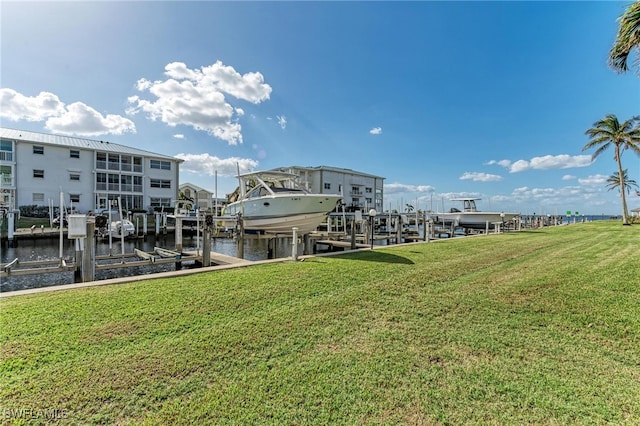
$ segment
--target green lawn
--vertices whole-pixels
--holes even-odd
[[[573,424],[640,424],[640,226],[623,227],[619,222],[596,222],[530,231],[456,239],[280,263],[127,284],[0,299],[0,422],[48,422],[42,417],[58,409],[61,424]]]

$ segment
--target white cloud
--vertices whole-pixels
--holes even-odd
[[[591,165],[593,161],[591,155],[582,155],[572,156],[564,154],[554,156],[550,155],[538,157],[534,157],[530,160],[518,160],[514,162],[510,160],[502,160],[498,161],[494,160],[489,161],[486,165],[499,165],[508,169],[510,173],[516,173],[528,170],[537,170],[560,169],[583,167]]]
[[[124,117],[113,114],[103,115],[91,107],[81,102],[75,102],[66,106],[54,93],[42,92],[33,97],[25,96],[12,89],[4,88],[0,90],[0,103],[3,107],[0,111],[0,116],[13,121],[25,120],[34,122],[46,121],[45,127],[54,133],[83,136],[96,136],[106,134],[121,134],[129,132],[136,133],[135,125],[132,121]]]
[[[564,181],[573,180],[577,178],[578,177],[568,174],[563,176],[562,175],[562,180]]]
[[[484,173],[476,172],[466,172],[458,179],[463,180],[469,180],[485,182],[493,182],[502,180],[502,177],[498,175]]]
[[[165,73],[169,78],[164,81],[150,81],[143,78],[138,81],[136,87],[141,92],[147,91],[157,99],[153,102],[134,95],[129,98],[130,107],[127,112],[132,115],[141,111],[146,113],[151,120],[159,120],[170,126],[185,125],[191,126],[195,129],[205,131],[231,145],[242,143],[241,125],[236,120],[245,114],[243,108],[234,108],[227,99],[226,95],[256,104],[269,99],[272,89],[265,81],[260,72],[252,72],[242,75],[233,68],[218,61],[214,64],[191,70],[184,63],[176,62],[166,65]]]
[[[282,129],[285,129],[287,124],[287,121],[285,116],[276,116],[278,123]]]
[[[435,188],[429,185],[410,185],[398,183],[392,183],[390,184],[385,184],[384,187],[385,194],[389,194],[409,192],[416,193],[431,193],[435,191]]]
[[[183,139],[186,137],[182,134],[174,134],[173,137],[177,139]]]
[[[378,135],[382,133],[382,128],[380,127],[375,127],[370,130],[369,133],[373,135]]]
[[[508,168],[511,166],[512,162],[509,160],[503,159],[505,160],[495,161],[497,160],[492,160],[484,164],[489,165],[498,165],[503,167]]]
[[[581,185],[590,186],[601,186],[601,187],[605,186],[607,182],[608,176],[600,174],[595,174],[597,175],[592,175],[585,178],[578,179],[578,181]]]
[[[12,121],[17,121],[24,120],[34,122],[43,121],[49,117],[61,115],[64,111],[64,103],[60,101],[56,95],[48,92],[41,92],[36,96],[32,97],[26,96],[12,89],[6,88],[0,89],[0,104],[2,107],[0,110],[0,117],[6,118]]]
[[[207,153],[199,154],[187,154],[181,153],[174,156],[185,161],[180,166],[180,171],[189,172],[202,175],[214,176],[216,171],[222,176],[236,176],[238,167],[241,173],[253,170],[258,166],[258,162],[252,159],[234,157],[223,159],[211,155]]]
[[[118,135],[129,132],[136,133],[135,124],[130,120],[122,116],[111,114],[104,116],[94,109],[80,102],[76,102],[67,106],[65,112],[61,115],[47,119],[45,127],[55,133],[85,136],[96,136],[106,134],[114,134]]]

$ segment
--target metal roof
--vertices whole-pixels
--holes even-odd
[[[108,141],[96,140],[66,136],[41,133],[0,127],[0,137],[6,139],[51,145],[62,146],[66,146],[72,148],[87,149],[97,151],[101,151],[150,157],[175,161],[179,163],[185,161],[175,157],[138,149],[119,144],[113,143]]]

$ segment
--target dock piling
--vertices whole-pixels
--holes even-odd
[[[298,227],[293,227],[292,230],[292,257],[293,261],[297,261],[298,257]]]

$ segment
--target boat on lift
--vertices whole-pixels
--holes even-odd
[[[107,238],[110,232],[112,239],[129,238],[135,236],[136,229],[133,223],[128,220],[124,219],[117,221],[112,221],[107,231]]]
[[[230,217],[241,217],[245,232],[264,234],[291,234],[293,226],[298,228],[298,234],[306,234],[315,230],[336,207],[342,198],[340,194],[318,194],[312,193],[298,183],[298,176],[294,174],[276,170],[252,172],[239,175],[239,186],[230,197],[230,202],[224,207],[223,216]]]
[[[462,228],[483,230],[496,224],[500,223],[504,225],[520,215],[520,213],[506,212],[479,211],[475,202],[481,198],[457,198],[450,201],[463,202],[463,209],[451,208],[449,212],[445,213],[434,213],[430,214],[430,218],[436,223],[442,223],[448,226],[458,227]]]

